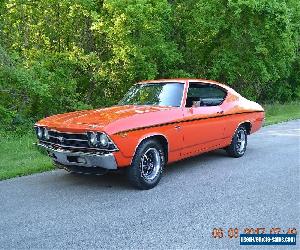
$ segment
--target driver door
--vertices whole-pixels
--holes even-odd
[[[182,125],[184,145],[184,149],[182,153],[183,156],[187,156],[194,155],[203,151],[207,151],[211,148],[216,148],[224,137],[225,125],[222,117],[223,111],[220,106],[227,94],[224,90],[211,84],[190,83],[187,95],[186,106],[183,113],[185,122]]]

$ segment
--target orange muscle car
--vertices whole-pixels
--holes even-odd
[[[157,185],[162,175],[163,170],[166,164],[202,153],[220,148],[224,148],[231,157],[240,157],[245,154],[247,143],[247,136],[255,132],[261,128],[264,118],[264,110],[260,105],[243,97],[228,86],[212,81],[200,79],[165,79],[161,80],[145,81],[134,85],[120,102],[116,106],[100,109],[74,112],[56,115],[40,120],[35,126],[39,146],[45,148],[57,167],[73,172],[102,174],[110,170],[125,169],[130,182],[136,187],[142,189],[149,189]]]

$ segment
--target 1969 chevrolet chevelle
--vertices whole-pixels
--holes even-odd
[[[87,173],[103,173],[109,170],[125,169],[129,180],[136,187],[142,189],[150,189],[157,185],[162,175],[163,170],[167,163],[173,162],[205,152],[221,148],[225,149],[230,156],[238,158],[244,155],[247,145],[247,136],[255,132],[261,128],[264,118],[264,109],[258,104],[246,99],[229,87],[213,81],[198,79],[167,79],[161,80],[145,81],[134,85],[117,106],[106,108],[55,115],[39,121],[35,126],[39,146],[44,148],[57,166],[72,172]]]

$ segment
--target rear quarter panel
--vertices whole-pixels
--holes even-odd
[[[250,133],[253,133],[260,129],[263,123],[265,115],[262,106],[254,102],[250,101],[243,97],[229,94],[228,99],[227,97],[222,106],[223,111],[224,109],[224,123],[226,124],[225,128],[224,137],[231,139],[235,131],[240,124],[246,122],[250,122],[251,126]]]

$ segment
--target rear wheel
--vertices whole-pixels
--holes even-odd
[[[165,165],[165,156],[164,151],[160,143],[152,139],[148,139],[150,140],[143,141],[138,147],[134,156],[131,166],[127,169],[127,173],[128,179],[132,185],[140,189],[150,189],[156,186],[160,180],[162,175],[163,170]]]
[[[234,135],[232,139],[231,145],[227,147],[226,150],[229,156],[237,158],[243,156],[246,150],[247,144],[247,133],[246,128],[242,125],[240,126],[239,126]]]

